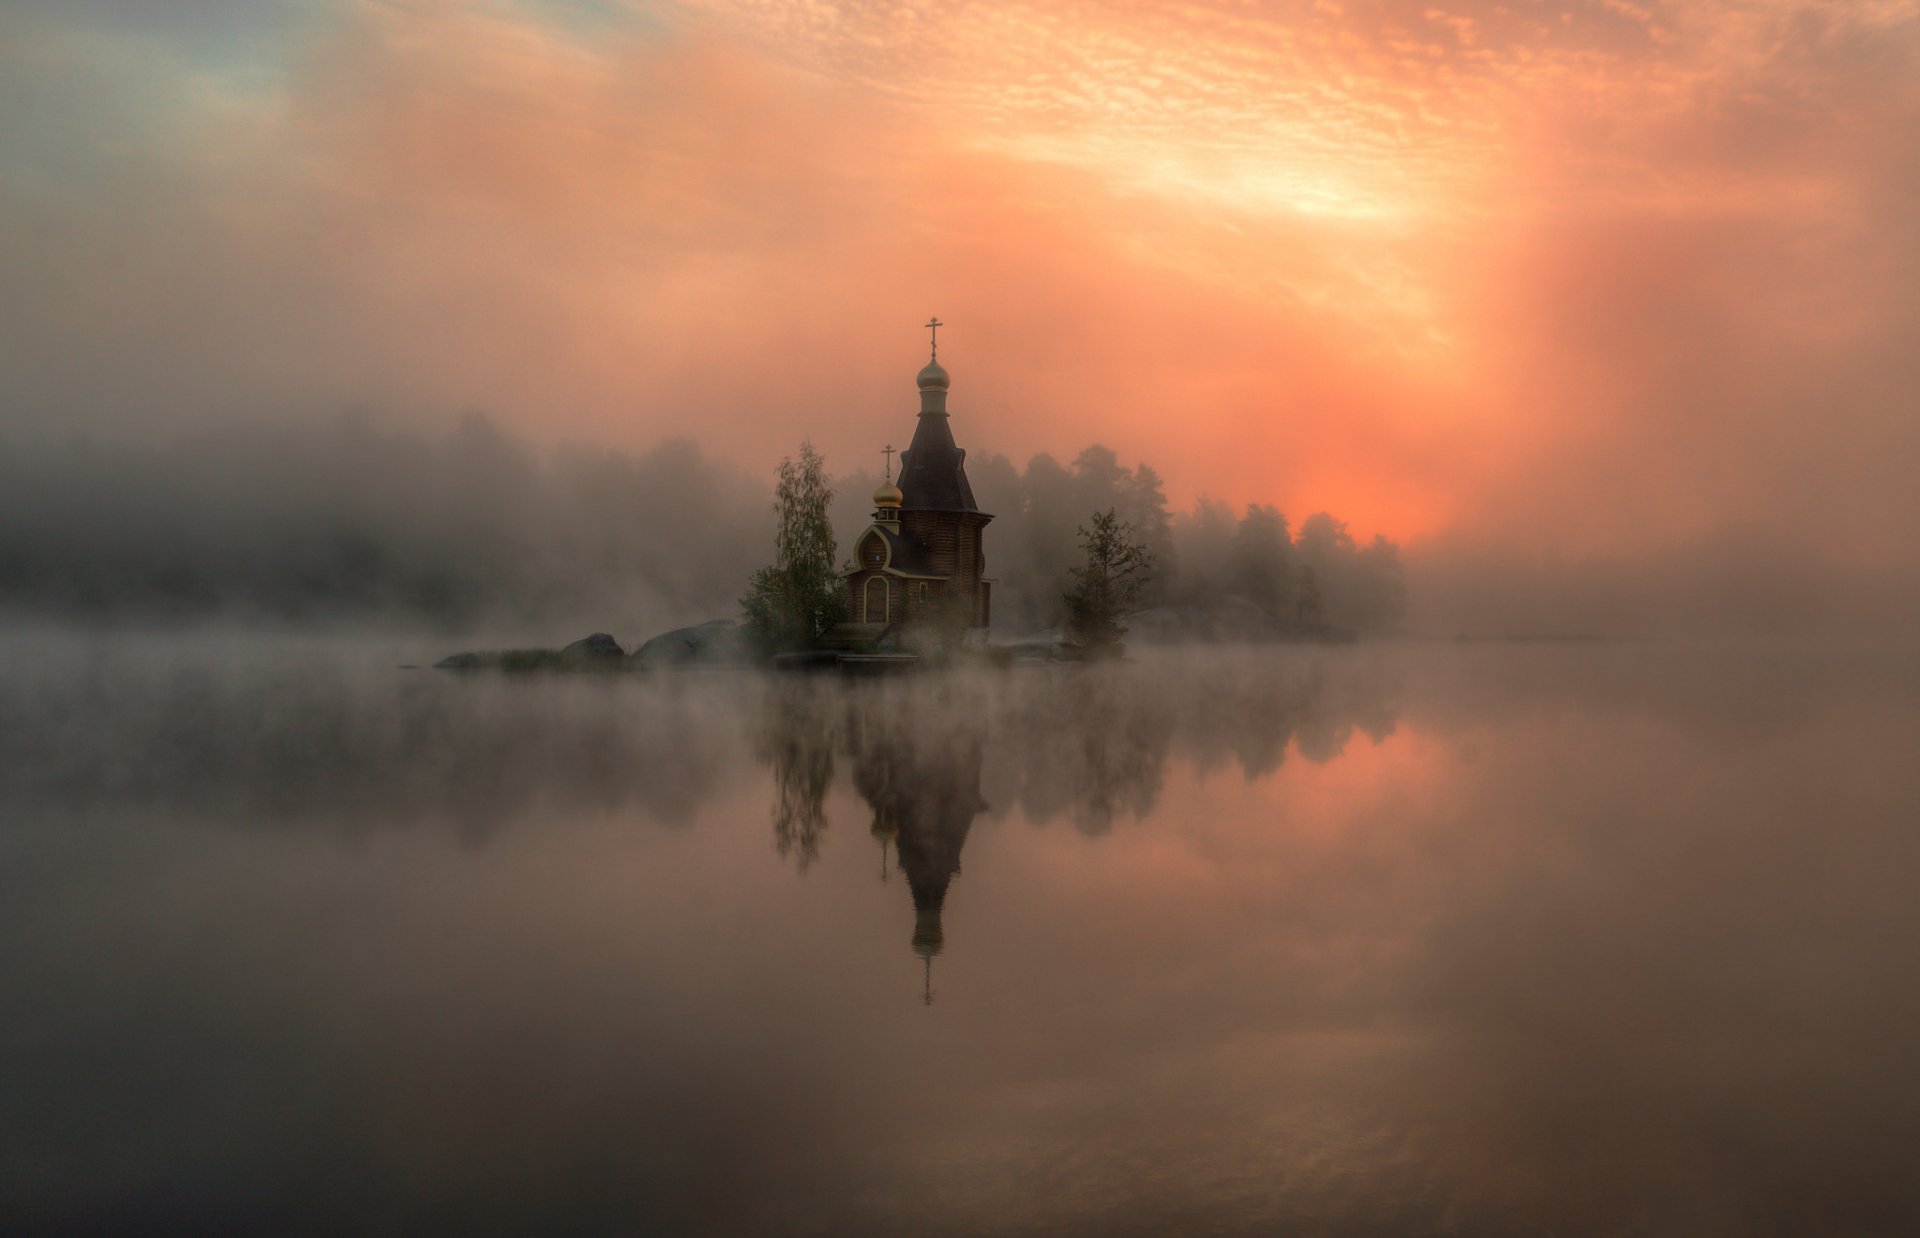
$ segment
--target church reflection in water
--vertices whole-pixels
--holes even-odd
[[[950,882],[961,872],[961,853],[974,820],[987,806],[980,793],[985,731],[984,723],[927,739],[857,718],[850,734],[854,785],[873,811],[872,832],[881,840],[883,877],[886,871],[886,850],[891,847],[911,893],[914,910],[912,949],[923,961],[923,999],[932,1003],[931,963],[944,947],[942,915]]]
[[[817,691],[807,685],[776,694],[761,739],[761,753],[773,768],[775,797],[771,812],[777,849],[804,872],[818,857],[827,822],[825,800],[834,780],[836,755],[844,755],[850,764],[853,787],[871,811],[871,832],[881,846],[880,875],[885,880],[898,870],[910,891],[914,915],[910,949],[922,960],[922,998],[932,1003],[931,966],[946,944],[942,915],[950,885],[961,872],[962,851],[974,822],[988,806],[980,791],[988,730],[986,701],[971,693],[938,692],[937,706],[909,685],[865,685],[846,691]],[[902,726],[902,719],[925,718],[937,707],[937,726]]]
[[[1291,755],[1315,764],[1336,759],[1357,733],[1380,743],[1395,730],[1397,711],[1395,683],[1370,675],[1327,676],[1319,659],[1191,659],[1170,665],[1018,670],[999,677],[931,674],[886,681],[808,680],[771,684],[756,729],[757,752],[773,773],[772,821],[776,847],[804,873],[818,859],[828,823],[827,801],[843,771],[870,812],[884,876],[902,873],[913,902],[912,950],[923,960],[923,983],[946,943],[942,915],[969,833],[981,814],[1014,815],[1035,826],[1062,817],[1090,838],[1104,836],[1122,822],[1154,818],[1170,761],[1184,761],[1203,777],[1235,767],[1249,782],[1277,775]]]

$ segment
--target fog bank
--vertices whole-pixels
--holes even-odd
[[[675,626],[737,616],[746,578],[772,556],[772,478],[755,477],[679,439],[634,452],[583,446],[544,448],[476,413],[436,433],[359,413],[301,424],[242,422],[166,436],[16,436],[0,445],[0,608],[17,616],[83,621],[391,626],[549,645],[602,629],[631,644]],[[1329,622],[1367,634],[1628,636],[1889,634],[1909,631],[1916,606],[1915,574],[1857,559],[1840,540],[1752,533],[1679,543],[1660,553],[1576,556],[1513,551],[1524,529],[1427,541],[1404,551],[1384,537],[1360,544],[1335,515],[1253,504],[1240,512],[1207,498],[1184,511],[1169,503],[1155,467],[1094,444],[1063,465],[1044,453],[1019,466],[983,443],[968,460],[980,505],[997,517],[987,533],[988,572],[1000,580],[995,629],[1002,637],[1056,627],[1078,555],[1077,530],[1096,511],[1114,507],[1153,552],[1158,573],[1145,605],[1290,614],[1312,578]],[[874,474],[828,459],[836,491],[833,514],[842,559],[869,517]]]

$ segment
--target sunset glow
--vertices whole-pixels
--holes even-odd
[[[0,866],[1,1228],[10,1233],[1012,1235],[1916,1235],[1920,897],[1920,0],[0,0]]]
[[[1256,3],[342,3],[293,7],[188,5],[134,22],[90,6],[30,5],[5,20],[7,262],[38,307],[5,344],[20,418],[44,426],[323,414],[352,405],[429,421],[477,406],[544,439],[640,446],[683,435],[757,473],[809,434],[836,468],[865,468],[910,406],[926,314],[947,319],[956,415],[974,452],[1067,457],[1092,440],[1158,468],[1177,506],[1203,495],[1341,512],[1361,534],[1482,537],[1565,553],[1637,554],[1753,527],[1792,537],[1812,510],[1855,559],[1908,564],[1914,430],[1920,9],[1908,0],[1833,6],[1756,0],[1573,4]]]

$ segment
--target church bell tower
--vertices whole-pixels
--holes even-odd
[[[874,521],[856,542],[855,568],[848,573],[849,611],[855,626],[883,630],[893,627],[983,632],[990,626],[992,581],[985,573],[983,530],[993,517],[979,510],[964,469],[965,452],[954,440],[947,404],[951,378],[937,357],[938,318],[926,324],[931,333],[929,362],[915,376],[920,406],[910,446],[902,452],[897,485],[891,478],[891,447],[887,448],[890,479],[874,493]]]

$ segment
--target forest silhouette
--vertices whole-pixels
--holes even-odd
[[[740,594],[773,545],[772,485],[676,439],[637,454],[581,447],[541,450],[477,413],[440,434],[398,429],[359,414],[307,425],[237,424],[150,442],[28,439],[0,454],[0,605],[18,613],[198,620],[214,615],[276,622],[367,621],[551,635],[554,625],[609,629],[635,641],[677,625],[738,616]],[[1222,635],[1260,636],[1294,615],[1310,590],[1328,623],[1366,631],[1396,626],[1405,601],[1397,546],[1381,538],[1359,547],[1332,515],[1309,515],[1295,532],[1276,508],[1254,505],[1238,516],[1212,499],[1175,513],[1152,466],[1123,467],[1113,450],[1095,444],[1064,466],[1043,453],[1020,469],[1002,455],[976,455],[967,466],[982,507],[996,516],[985,537],[989,574],[998,578],[995,630],[1020,634],[1059,626],[1079,549],[1077,531],[1095,512],[1113,508],[1147,545],[1159,569],[1142,604],[1236,611]],[[833,516],[842,560],[870,516],[875,474],[837,472]]]

